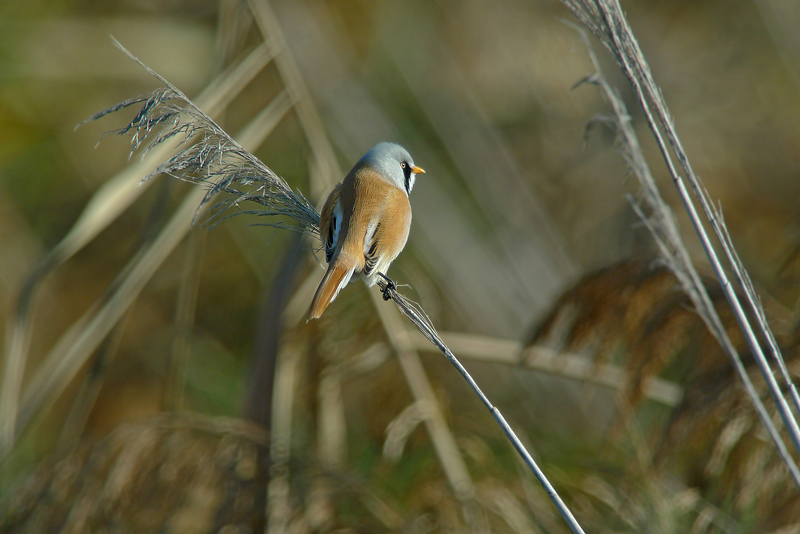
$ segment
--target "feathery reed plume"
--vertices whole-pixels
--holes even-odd
[[[210,214],[205,222],[216,224],[234,215],[245,214],[271,218],[263,224],[319,236],[319,213],[301,193],[293,189],[267,166],[239,144],[177,88],[130,53],[115,39],[115,45],[150,74],[159,80],[163,85],[148,95],[127,100],[97,113],[83,122],[97,120],[111,113],[134,106],[141,106],[138,112],[127,125],[110,132],[131,137],[131,155],[143,147],[143,155],[167,140],[177,136],[183,136],[183,143],[192,142],[142,179],[147,180],[156,175],[163,174],[185,181],[204,184],[209,190],[198,208],[198,214],[219,193],[227,193],[222,200],[210,206]],[[261,206],[257,209],[245,210],[234,209],[246,202],[253,202]]]

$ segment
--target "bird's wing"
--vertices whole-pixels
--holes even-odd
[[[320,235],[322,244],[325,249],[326,262],[330,263],[339,240],[342,225],[343,213],[340,198],[342,187],[342,183],[338,183],[329,196],[322,210],[320,224]]]
[[[378,257],[379,233],[381,229],[381,224],[377,218],[376,218],[369,227],[365,236],[364,245],[364,249],[365,265],[363,271],[363,276],[370,276],[378,263]]]

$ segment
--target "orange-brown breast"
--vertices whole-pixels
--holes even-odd
[[[345,214],[353,214],[352,221],[345,217],[345,224],[342,229],[342,254],[359,258],[358,271],[363,270],[365,237],[371,226],[375,227],[375,235],[373,240],[377,242],[375,255],[382,259],[381,263],[391,263],[405,246],[409,232],[411,220],[411,207],[406,193],[378,176],[373,170],[367,167],[356,168],[344,181],[341,196]]]

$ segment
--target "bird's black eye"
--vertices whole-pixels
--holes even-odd
[[[402,161],[401,166],[403,169],[407,168],[407,163]]]

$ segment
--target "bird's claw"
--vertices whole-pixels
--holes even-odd
[[[387,276],[382,273],[378,272],[378,274],[386,281],[385,287],[381,290],[383,297],[383,299],[387,301],[391,299],[391,295],[390,291],[395,291],[397,286],[394,281]]]

